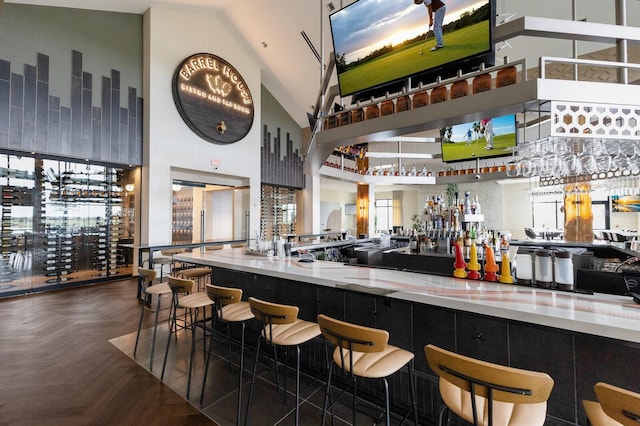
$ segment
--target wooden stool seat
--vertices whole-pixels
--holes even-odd
[[[177,275],[182,278],[191,279],[197,281],[197,285],[199,292],[202,288],[201,281],[204,277],[205,284],[206,286],[206,278],[211,275],[213,269],[206,267],[196,267],[192,268],[182,269]]]
[[[323,412],[322,424],[325,424],[325,418],[327,410],[331,409],[333,415],[332,407],[334,403],[331,399],[332,388],[331,384],[333,365],[337,366],[351,379],[351,383],[343,393],[353,386],[353,404],[352,408],[353,424],[356,424],[357,377],[372,379],[382,379],[384,383],[385,395],[385,408],[386,424],[390,425],[390,419],[389,386],[387,378],[396,373],[406,366],[408,370],[410,390],[412,398],[412,407],[404,417],[403,422],[413,413],[415,424],[418,424],[416,399],[412,365],[414,358],[414,353],[388,344],[389,333],[385,330],[362,326],[332,318],[323,314],[318,314],[318,323],[326,342],[336,346],[333,352],[333,362],[329,367]]]
[[[413,353],[403,349],[387,344],[386,348],[382,352],[362,353],[353,352],[353,360],[352,371],[350,368],[351,361],[349,357],[349,351],[346,349],[342,349],[343,354],[337,347],[333,354],[333,359],[336,364],[340,365],[341,359],[344,359],[347,372],[353,373],[353,375],[366,378],[382,378],[390,376],[415,358]]]
[[[191,279],[207,276],[211,274],[212,272],[211,268],[205,267],[197,267],[195,268],[189,268],[181,270],[179,274],[181,277]]]
[[[640,424],[640,394],[618,387],[606,383],[600,382],[593,387],[599,402],[589,401],[583,401],[583,405],[585,409],[589,422],[593,426],[636,426]]]
[[[265,338],[271,342],[271,344],[281,346],[293,346],[302,344],[320,335],[320,330],[317,323],[297,319],[293,322],[288,324],[273,324],[271,328],[265,330]]]
[[[151,286],[147,288],[144,292],[145,294],[150,295],[166,295],[171,294],[171,289],[167,283],[160,283]]]
[[[623,426],[622,424],[614,420],[606,414],[602,408],[601,404],[595,401],[584,400],[582,401],[590,426]]]

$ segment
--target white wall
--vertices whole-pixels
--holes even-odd
[[[321,230],[325,229],[327,224],[328,216],[333,210],[338,209],[342,210],[342,217],[340,229],[333,229],[333,231],[338,231],[341,229],[352,230],[356,228],[356,215],[345,215],[345,204],[356,204],[356,198],[355,193],[350,193],[321,188],[320,193],[320,214]]]
[[[149,191],[142,191],[141,225],[141,244],[164,244],[171,241],[171,182],[178,172],[183,175],[197,175],[209,183],[221,181],[250,185],[251,236],[259,229],[260,199],[260,171],[261,75],[259,65],[216,14],[207,11],[152,8],[144,14],[144,105],[145,109],[143,183]],[[212,144],[200,138],[187,127],[178,113],[172,97],[171,84],[173,73],[182,60],[198,52],[211,53],[225,59],[239,71],[248,85],[254,101],[254,124],[247,136],[240,141],[229,145]],[[210,163],[212,159],[220,160],[219,168],[215,171]]]

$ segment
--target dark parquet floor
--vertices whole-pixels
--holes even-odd
[[[136,280],[125,280],[116,282],[0,300],[0,425],[211,425],[215,423],[171,389],[111,344],[109,339],[136,331],[140,308],[135,296]]]

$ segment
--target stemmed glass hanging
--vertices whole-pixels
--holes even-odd
[[[632,143],[631,141],[632,147],[631,146],[632,151],[632,155],[629,158],[629,163],[630,171],[632,175],[636,175],[640,173],[640,157],[638,154],[638,141],[633,141]]]
[[[629,173],[630,165],[629,158],[623,150],[623,145],[621,141],[617,141],[617,152],[612,160],[612,170],[617,171],[620,175]]]
[[[609,153],[606,140],[601,139],[599,140],[594,140],[593,143],[594,154],[596,155],[596,170],[598,174],[607,173],[611,170],[612,166],[612,157]]]
[[[579,157],[581,173],[587,175],[593,175],[597,170],[597,161],[595,156],[593,152],[593,145],[591,142],[587,142],[583,140],[581,143],[582,147],[582,151]]]
[[[569,140],[565,147],[565,154],[563,155],[564,167],[565,167],[564,172],[566,176],[576,176],[581,174],[581,167],[580,160],[576,152],[576,145],[573,140]]]
[[[552,176],[556,175],[560,166],[560,158],[556,152],[556,144],[557,140],[551,137],[546,139],[545,143],[546,151],[543,157],[543,168],[542,168],[544,176]]]

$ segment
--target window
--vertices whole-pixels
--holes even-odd
[[[392,222],[393,216],[392,211],[393,199],[381,199],[375,201],[375,216],[374,220],[376,232],[380,232],[387,231],[391,230],[392,226]]]
[[[540,228],[563,229],[564,225],[563,200],[543,199],[545,200],[534,201],[532,206],[533,208],[533,228]],[[593,221],[592,229],[610,229],[609,200],[592,201]]]

